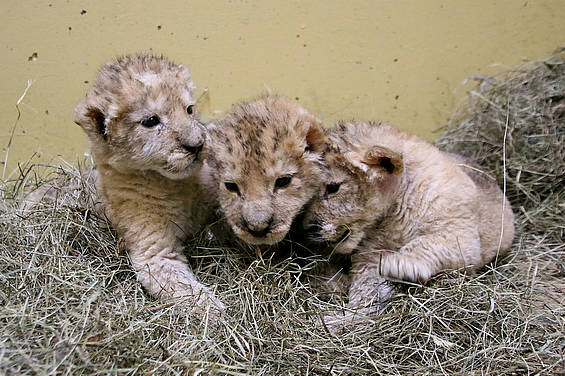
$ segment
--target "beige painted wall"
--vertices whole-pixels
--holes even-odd
[[[559,45],[565,45],[565,0],[482,0],[276,1],[211,0],[179,1],[95,1],[23,0],[18,2],[3,1],[0,7],[2,59],[0,105],[3,122],[0,126],[0,156],[3,160],[17,112],[15,105],[30,79],[33,83],[20,105],[21,115],[15,130],[6,173],[8,177],[18,161],[26,161],[36,151],[35,161],[61,164],[61,157],[74,164],[88,149],[85,137],[71,119],[73,106],[87,90],[98,66],[116,55],[145,50],[159,52],[190,67],[200,94],[207,87],[208,94],[201,103],[201,111],[210,116],[217,116],[235,102],[269,90],[297,98],[310,110],[329,123],[341,118],[381,119],[428,138],[433,137],[432,131],[446,119],[468,87],[461,82],[472,75],[497,72],[527,59],[545,56]]]

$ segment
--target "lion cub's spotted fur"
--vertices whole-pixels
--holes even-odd
[[[161,298],[189,296],[194,304],[212,303],[219,309],[223,305],[214,298],[208,288],[199,283],[189,268],[183,249],[183,240],[209,222],[214,210],[214,199],[202,185],[200,175],[202,173],[201,152],[205,138],[204,129],[192,108],[195,102],[192,96],[193,85],[187,67],[174,64],[162,57],[141,54],[117,59],[104,65],[100,70],[91,89],[75,109],[75,122],[81,126],[88,136],[94,161],[99,174],[97,187],[105,205],[106,212],[128,252],[139,281],[151,295]]]
[[[216,172],[218,194],[221,209],[229,225],[237,237],[250,244],[273,244],[282,240],[289,230],[293,220],[319,187],[320,152],[325,146],[322,126],[318,120],[295,102],[285,98],[276,96],[265,96],[254,101],[237,105],[221,120],[209,126],[210,145],[213,151],[210,163]]]
[[[513,214],[510,205],[497,185],[462,162],[462,157],[444,153],[416,137],[382,124],[349,122],[339,124],[328,132],[330,149],[325,155],[326,166],[321,187],[318,194],[307,210],[304,225],[310,232],[310,237],[316,241],[329,243],[334,252],[352,255],[352,280],[350,290],[350,300],[359,302],[361,294],[381,289],[381,277],[421,282],[444,270],[483,266],[509,249],[514,235]]]

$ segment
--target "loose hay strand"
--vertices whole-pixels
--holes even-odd
[[[500,231],[499,242],[495,258],[495,262],[497,261],[500,253],[504,232],[504,221],[505,217],[506,201],[507,181],[506,158],[506,148],[509,118],[509,110],[507,110],[507,113],[503,138],[502,144],[503,182],[502,189],[504,198],[501,198],[502,204],[500,227]],[[509,108],[509,98],[506,106]]]
[[[8,143],[6,149],[2,174],[2,180],[6,179],[6,170],[9,158],[9,151],[10,151],[14,135],[17,125],[21,117],[21,112],[19,106],[27,94],[28,91],[33,84],[33,80],[28,80],[27,85],[19,99],[17,101],[15,105],[17,112],[17,117],[12,127]]]

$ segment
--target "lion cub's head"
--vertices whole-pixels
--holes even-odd
[[[381,137],[384,133],[393,132],[392,128],[375,123],[339,123],[327,132],[330,146],[324,157],[326,163],[322,173],[322,181],[317,194],[306,209],[303,226],[308,233],[308,238],[316,242],[326,243],[337,253],[350,253],[358,244],[365,234],[365,229],[383,216],[392,203],[392,198],[399,187],[403,170],[403,159],[401,154],[379,143]]]
[[[162,57],[140,54],[119,58],[104,65],[99,71],[93,86],[82,101],[78,103],[75,109],[75,122],[80,125],[88,135],[96,164],[104,163],[122,172],[151,170],[171,179],[182,179],[191,175],[200,163],[199,155],[205,139],[204,130],[197,117],[192,95],[193,85],[188,69],[182,65],[176,65]]]
[[[222,120],[210,125],[210,142],[213,156],[210,162],[217,170],[220,206],[230,226],[238,237],[251,244],[273,244],[282,240],[289,230],[293,220],[317,189],[319,185],[320,154],[325,147],[325,140],[320,122],[303,108],[291,100],[275,96],[266,96],[249,103],[238,104]]]

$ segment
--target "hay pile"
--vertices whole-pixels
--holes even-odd
[[[561,52],[550,58],[523,66],[494,80],[484,81],[470,96],[468,104],[453,118],[451,128],[437,143],[443,148],[473,157],[502,182],[505,171],[507,192],[515,211],[520,232],[510,256],[470,277],[455,272],[439,276],[425,286],[406,287],[392,299],[383,314],[358,322],[339,335],[329,333],[319,320],[320,315],[343,304],[343,298],[326,299],[302,278],[319,260],[258,259],[238,250],[209,245],[204,238],[188,247],[194,251],[190,262],[200,280],[217,288],[217,295],[229,305],[228,316],[220,323],[186,312],[182,302],[160,303],[146,296],[135,279],[126,255],[117,251],[115,235],[104,220],[94,217],[88,209],[88,192],[62,188],[58,205],[46,205],[26,214],[17,208],[23,193],[35,184],[27,169],[19,180],[1,183],[0,224],[0,374],[30,374],[297,375],[404,375],[565,374],[565,249],[563,238],[565,219],[565,184],[561,175],[565,172],[565,56]],[[78,172],[71,169],[60,173],[77,177]]]

